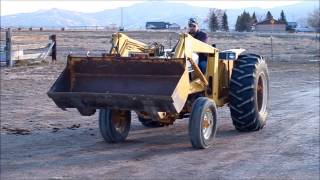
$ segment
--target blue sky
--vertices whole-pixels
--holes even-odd
[[[38,0],[34,1],[22,0],[1,0],[1,15],[8,15],[12,14],[21,13],[33,12],[39,10],[49,9],[56,8],[75,11],[88,13],[101,11],[107,9],[112,9],[120,7],[126,7],[138,3],[147,2],[145,1],[90,1],[86,0],[76,1],[70,1]],[[224,9],[232,9],[252,7],[258,7],[266,9],[275,7],[280,6],[296,4],[302,1],[299,1],[263,1],[232,1],[227,1],[167,1],[173,3],[184,3],[195,6],[208,7]]]

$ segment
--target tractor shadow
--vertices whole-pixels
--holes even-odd
[[[243,134],[243,132],[240,132],[233,128],[234,127],[225,129],[220,127],[219,128],[217,132],[216,137],[218,140],[221,139],[227,139],[229,138],[238,136]]]
[[[112,143],[106,143],[101,136],[98,128],[89,128],[83,127],[76,130],[66,130],[54,133],[50,132],[43,132],[39,134],[33,134],[29,136],[24,136],[16,153],[22,155],[20,168],[33,167],[46,161],[53,165],[59,165],[78,166],[79,163],[88,164],[93,164],[96,166],[109,166],[111,162],[135,162],[153,160],[161,158],[188,157],[194,152],[204,154],[215,151],[218,152],[223,149],[234,140],[240,138],[242,133],[235,130],[232,126],[226,125],[219,126],[215,141],[216,141],[213,147],[203,150],[199,150],[192,148],[188,135],[188,126],[187,122],[180,122],[169,127],[155,128],[136,127],[131,130],[126,141],[118,144]],[[23,136],[18,136],[8,135],[14,139]],[[27,148],[30,151],[22,151]],[[13,156],[8,159],[16,159]],[[7,150],[12,148],[8,147]],[[11,156],[9,152],[8,156]]]
[[[151,128],[146,128],[141,126],[131,130],[127,139],[124,143],[114,144],[110,144],[103,141],[102,137],[98,135],[99,140],[93,144],[89,146],[83,147],[82,150],[105,154],[104,158],[108,159],[117,160],[129,160],[140,161],[152,158],[158,156],[169,156],[173,154],[182,154],[197,151],[210,151],[220,147],[214,147],[204,150],[199,150],[192,148],[189,138],[188,133],[188,128],[187,123],[179,123],[173,127]],[[223,125],[219,127],[217,132],[215,142],[216,140],[217,145],[221,142],[226,142],[233,138],[238,139],[237,136],[241,136],[242,133],[234,129],[232,125]]]

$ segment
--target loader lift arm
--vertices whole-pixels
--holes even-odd
[[[111,42],[112,46],[110,50],[110,54],[118,55],[119,56],[124,57],[128,57],[130,52],[144,52],[147,50],[148,46],[144,43],[140,42],[129,37],[122,33],[115,33],[112,35],[112,39]]]
[[[184,104],[187,98],[188,94],[192,94],[200,92],[204,92],[217,103],[218,106],[223,106],[226,102],[225,97],[219,98],[219,91],[218,86],[214,86],[214,84],[219,83],[219,77],[221,80],[218,69],[219,63],[218,61],[219,57],[219,51],[218,49],[198,40],[194,38],[190,35],[186,33],[180,34],[178,43],[175,49],[175,54],[171,57],[174,59],[184,59],[189,61],[194,71],[194,73],[197,78],[188,83],[189,88],[185,88],[188,90],[181,90],[180,87],[178,94],[183,97],[184,101],[180,102]],[[154,51],[154,49],[150,49],[147,45],[143,43],[133,39],[121,33],[114,33],[113,36],[112,43],[111,54],[118,54],[123,57],[124,56],[129,56],[131,52],[138,53],[150,53]],[[193,58],[193,53],[204,53],[208,54],[208,67],[205,74],[203,74],[198,66],[195,62]],[[159,114],[152,117],[159,120],[163,119],[163,117],[159,117],[164,112],[155,113],[151,106],[146,110],[150,112],[153,111],[153,113],[148,114]],[[187,93],[185,92],[182,93],[182,91],[188,91]]]

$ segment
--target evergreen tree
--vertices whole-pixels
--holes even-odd
[[[285,15],[283,9],[280,14],[280,17],[279,21],[287,24],[286,16]]]
[[[244,12],[243,21],[243,25],[244,31],[250,31],[251,29],[252,24],[252,20],[250,14],[246,12]]]
[[[214,32],[219,29],[219,26],[218,19],[215,13],[212,11],[209,18],[209,28],[211,32]]]
[[[273,19],[273,17],[271,13],[270,12],[269,10],[266,15],[266,19]]]
[[[236,23],[235,28],[236,31],[240,31],[240,16],[238,16],[237,19]]]
[[[239,15],[236,23],[236,31],[241,31],[239,32],[246,31],[251,31],[251,27],[253,23],[252,19],[249,13],[248,13],[244,11],[240,16]]]
[[[222,17],[222,30],[227,31],[229,31],[228,22],[228,18],[226,13],[225,11]]]
[[[255,12],[254,12],[251,18],[253,23],[257,23],[258,22],[256,16]]]

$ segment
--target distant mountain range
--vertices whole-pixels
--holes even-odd
[[[6,27],[10,26],[19,27],[19,26],[26,27],[57,27],[80,26],[107,26],[113,23],[120,27],[121,17],[121,12],[120,7],[116,9],[111,9],[93,13],[84,13],[58,9],[42,10],[30,13],[23,13],[11,15],[1,16],[1,27]],[[132,6],[123,8],[123,24],[126,29],[144,29],[146,21],[162,21],[179,24],[183,28],[186,24],[189,17],[197,17],[201,23],[205,20],[210,8],[193,6],[182,3],[174,3],[158,1],[154,1],[150,2],[144,2],[132,5]],[[251,13],[255,12],[258,18],[263,19],[268,9],[276,19],[279,17],[281,10],[284,10],[286,16],[288,21],[298,21],[298,23],[303,24],[304,20],[310,12],[312,12],[315,8],[319,8],[319,2],[315,1],[305,1],[297,4],[267,9],[256,8],[236,9],[227,9],[226,11],[228,15],[230,29],[233,28],[237,18],[244,10]],[[208,25],[202,23],[202,28],[204,28]]]

